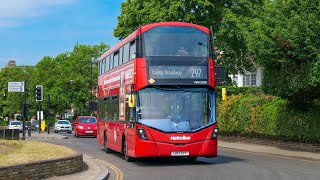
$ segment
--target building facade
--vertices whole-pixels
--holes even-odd
[[[262,76],[263,75],[262,68],[259,66],[258,66],[255,71],[250,72],[246,72],[243,74],[229,75],[229,76],[232,80],[236,86],[240,87],[247,86],[261,86]]]

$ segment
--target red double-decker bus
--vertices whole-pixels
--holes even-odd
[[[104,146],[106,152],[115,151],[122,153],[126,161],[131,161],[136,158],[147,157],[166,157],[179,156],[194,160],[201,156],[206,157],[217,157],[217,139],[218,131],[216,119],[216,107],[214,61],[212,57],[210,31],[205,27],[195,24],[180,22],[161,22],[147,25],[141,27],[110,49],[99,58],[98,99],[98,124],[97,139],[100,144]]]

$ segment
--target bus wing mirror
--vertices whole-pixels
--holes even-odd
[[[136,95],[131,94],[130,96],[129,94],[128,102],[128,106],[131,108],[135,107]]]

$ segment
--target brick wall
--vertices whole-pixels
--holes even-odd
[[[50,177],[54,176],[58,176],[70,174],[82,171],[83,167],[83,155],[81,154],[76,154],[78,155],[69,156],[69,157],[50,160],[40,161],[35,162],[16,165],[12,166],[0,167],[0,180],[13,179],[41,179]]]

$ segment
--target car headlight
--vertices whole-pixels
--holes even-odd
[[[83,126],[78,125],[79,130],[80,129],[83,129]]]

